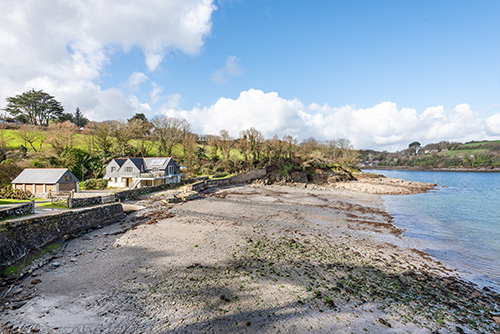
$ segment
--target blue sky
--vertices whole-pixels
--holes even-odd
[[[93,120],[125,119],[141,111],[149,117],[160,114],[186,118],[198,133],[215,133],[226,128],[235,138],[242,129],[254,126],[266,136],[292,134],[300,140],[313,136],[320,140],[348,138],[356,148],[401,149],[414,139],[423,143],[447,140],[500,139],[500,1],[325,1],[234,0],[223,1],[197,0],[143,1],[139,7],[131,1],[108,1],[104,4],[94,1],[72,5],[55,0],[48,1],[44,8],[36,8],[34,0],[24,2],[0,1],[0,10],[8,16],[0,26],[0,33],[13,38],[0,43],[0,50],[12,56],[1,60],[0,91],[1,102],[6,97],[32,88],[45,90],[63,102],[68,112],[78,107]],[[46,10],[46,16],[36,15],[38,23],[34,24],[28,18]],[[42,56],[35,60],[27,55],[31,52]],[[38,43],[29,45],[30,38]]]

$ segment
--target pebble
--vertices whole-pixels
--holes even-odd
[[[52,266],[56,268],[61,266],[61,263],[57,262],[55,262],[51,264]]]
[[[492,318],[496,323],[500,324],[500,317],[492,317]]]
[[[33,279],[31,282],[32,285],[34,285],[38,284],[42,282],[40,279]]]

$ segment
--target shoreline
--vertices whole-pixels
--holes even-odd
[[[365,167],[360,167],[361,170],[384,170],[407,171],[415,171],[438,172],[462,172],[493,173],[500,173],[500,168],[490,167],[492,168],[466,168],[462,167],[452,168],[436,168],[414,167],[407,167],[385,166],[369,166]]]
[[[0,316],[3,333],[28,333],[34,330],[56,333],[97,332],[135,332],[194,333],[238,331],[243,332],[364,332],[377,333],[409,331],[418,333],[472,331],[500,332],[499,299],[498,293],[475,287],[459,278],[447,267],[417,250],[398,246],[392,242],[401,238],[384,206],[381,196],[344,190],[325,190],[279,186],[248,185],[214,190],[203,194],[201,199],[173,205],[164,202],[168,192],[159,193],[133,203],[144,208],[131,214],[123,221],[69,241],[61,254],[48,265],[37,269],[14,285],[4,301]],[[376,236],[383,236],[384,242],[377,241]]]

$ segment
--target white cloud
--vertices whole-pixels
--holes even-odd
[[[215,134],[222,129],[228,130],[232,136],[237,137],[242,130],[254,127],[263,132],[266,138],[270,138],[275,134],[296,136],[300,140],[313,137],[319,140],[346,138],[350,140],[356,148],[368,148],[397,150],[407,147],[408,143],[417,140],[424,144],[443,140],[458,141],[493,139],[500,134],[500,113],[483,120],[466,104],[461,104],[450,110],[445,110],[443,106],[431,107],[419,115],[415,109],[399,108],[394,102],[383,102],[369,108],[359,108],[349,105],[338,108],[327,105],[320,106],[314,103],[307,106],[297,99],[289,100],[281,98],[276,92],[266,93],[260,90],[251,89],[240,93],[237,99],[220,98],[216,103],[208,107],[196,107],[190,110],[183,110],[164,107],[163,112],[168,115],[187,119],[198,133]]]
[[[129,76],[128,83],[129,87],[133,89],[138,89],[140,85],[149,80],[148,76],[141,72],[134,72]]]
[[[149,0],[145,1],[95,0],[82,1],[50,0],[43,1],[29,0],[22,1],[6,0],[0,2],[0,11],[3,15],[0,26],[0,108],[6,97],[15,95],[30,89],[41,89],[54,96],[70,111],[79,106],[85,114],[98,121],[110,117],[109,110],[115,108],[122,113],[133,111],[137,105],[132,104],[133,97],[128,97],[121,93],[117,94],[115,90],[102,90],[99,84],[104,67],[110,62],[110,56],[117,51],[128,51],[135,47],[143,51],[147,67],[151,71],[155,70],[169,51],[176,50],[192,55],[197,54],[203,45],[203,40],[211,30],[211,16],[215,8],[212,0]],[[138,85],[146,78],[140,74],[132,74],[129,83]],[[104,106],[101,102],[106,100],[108,104]],[[112,94],[115,99],[107,99]],[[123,115],[124,119],[130,115]]]
[[[212,73],[212,82],[219,84],[224,84],[228,82],[232,77],[238,77],[243,73],[243,69],[240,64],[241,61],[235,56],[227,56],[225,67],[217,70]]]
[[[486,120],[486,130],[488,134],[488,135],[495,136],[500,136],[500,114],[494,114]]]

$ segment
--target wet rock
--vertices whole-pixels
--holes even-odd
[[[51,267],[57,268],[61,266],[61,263],[57,262],[55,262],[51,264],[53,266]]]
[[[392,325],[384,319],[382,318],[378,318],[378,320],[377,318],[378,322],[385,326],[389,327],[390,329],[392,326]]]

